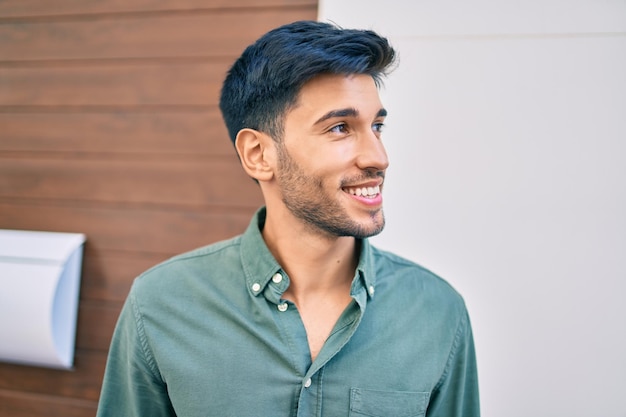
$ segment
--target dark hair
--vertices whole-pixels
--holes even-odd
[[[234,142],[239,131],[245,127],[268,133],[275,140],[282,138],[284,114],[296,103],[301,87],[316,75],[325,74],[366,74],[372,76],[378,86],[395,59],[395,52],[387,40],[370,30],[345,29],[326,23],[311,21],[298,21],[277,28],[265,34],[243,52],[230,69],[223,84],[219,104],[230,138]]]

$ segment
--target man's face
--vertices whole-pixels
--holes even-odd
[[[277,147],[279,165],[276,176],[282,195],[282,201],[292,214],[312,230],[331,236],[350,236],[361,238],[372,236],[381,232],[385,223],[382,208],[382,185],[388,161],[380,136],[386,113],[381,104],[377,88],[372,78],[367,75],[344,76],[340,75],[321,75],[306,83],[300,93],[296,106],[288,112],[285,119],[283,140]]]

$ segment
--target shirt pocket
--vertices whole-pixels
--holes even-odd
[[[429,402],[430,393],[426,392],[386,391],[352,388],[350,396],[350,417],[366,416],[373,417],[419,417],[424,416]]]

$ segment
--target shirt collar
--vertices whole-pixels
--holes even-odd
[[[351,293],[355,293],[364,288],[367,294],[371,299],[375,293],[376,278],[374,260],[373,249],[368,239],[360,239],[360,255],[355,278],[352,284]]]
[[[261,207],[253,217],[247,229],[241,237],[241,250],[240,255],[248,290],[252,296],[257,296],[265,292],[266,287],[276,273],[280,273],[281,267],[268,249],[262,236],[261,231],[265,223],[266,213],[265,207]],[[280,296],[276,299],[272,299],[273,302],[278,303]]]
[[[266,217],[266,207],[261,207],[254,215],[247,229],[241,237],[241,260],[249,293],[255,297],[262,294],[271,302],[278,304],[283,293],[289,285],[288,277],[267,247],[261,233]],[[359,240],[360,252],[359,262],[351,288],[351,295],[367,294],[366,297],[373,297],[375,290],[375,269],[373,260],[372,247],[367,239]],[[282,274],[283,278],[279,283],[272,279],[277,274]]]

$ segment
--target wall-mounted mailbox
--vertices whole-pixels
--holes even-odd
[[[76,327],[83,248],[85,238],[84,234],[5,230],[0,230],[0,361],[57,368],[71,368],[73,364]]]

